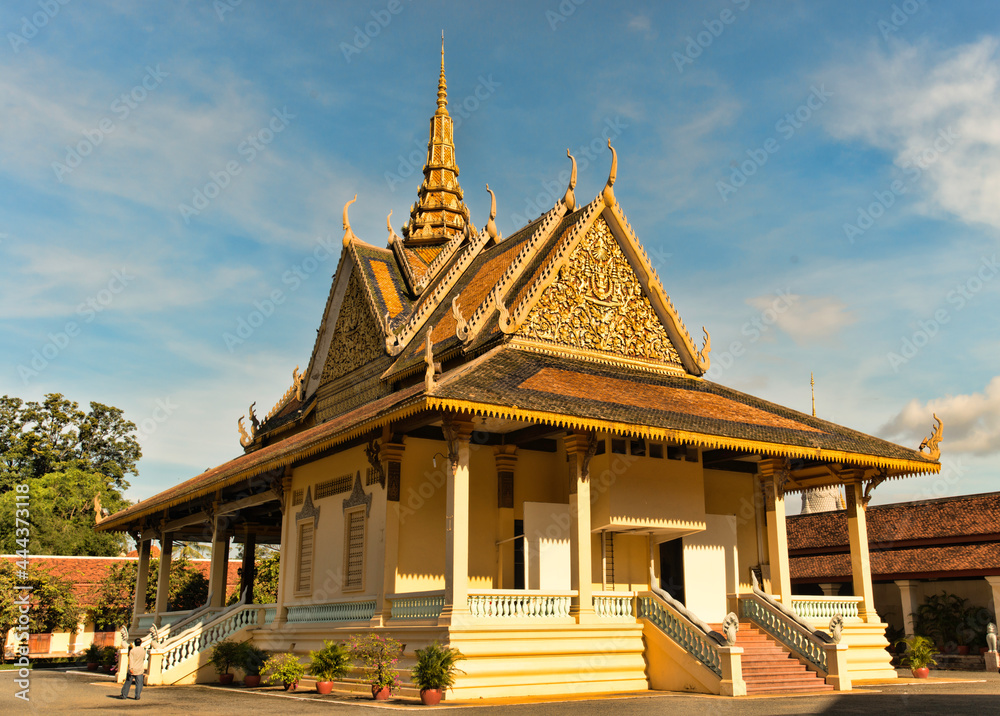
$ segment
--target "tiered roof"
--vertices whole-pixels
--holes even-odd
[[[485,416],[507,416],[519,425],[539,423],[654,437],[675,442],[868,469],[866,480],[940,470],[936,454],[907,449],[705,381],[711,343],[707,330],[700,347],[692,339],[614,195],[618,158],[611,144],[611,169],[604,189],[586,205],[576,203],[576,160],[565,195],[546,213],[504,239],[496,229],[496,198],[491,191],[491,213],[482,231],[471,226],[458,185],[442,60],[437,110],[431,120],[428,165],[404,238],[397,236],[387,218],[388,242],[384,248],[361,240],[350,227],[348,204],[344,207],[344,246],[307,369],[244,444],[249,453],[144,502],[142,511],[173,503],[294,462],[418,412],[458,411]],[[819,473],[812,481],[828,479],[832,473]]]

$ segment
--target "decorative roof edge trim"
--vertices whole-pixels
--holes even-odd
[[[417,402],[395,409],[381,416],[377,416],[329,436],[325,436],[304,447],[277,455],[273,458],[259,464],[242,469],[206,484],[193,491],[184,493],[150,507],[149,511],[139,510],[130,514],[121,516],[111,515],[94,528],[98,531],[124,531],[129,523],[144,517],[196,499],[242,481],[279,468],[287,467],[295,463],[389,423],[407,417],[427,408],[426,402],[421,395]]]
[[[512,347],[555,356],[567,356],[599,364],[617,366],[625,366],[675,376],[679,375],[688,377],[694,380],[700,380],[700,376],[694,376],[687,372],[684,366],[678,364],[631,357],[597,351],[571,347],[530,338],[515,336],[507,343]]]
[[[665,440],[714,448],[725,448],[749,450],[770,457],[792,457],[810,459],[820,459],[863,466],[893,469],[905,474],[939,473],[941,468],[939,463],[924,463],[894,458],[882,458],[864,454],[818,448],[812,448],[710,435],[688,431],[648,427],[614,421],[598,420],[524,409],[428,396],[426,405],[429,409],[481,415],[506,419],[518,419],[581,430],[598,430],[631,436]]]

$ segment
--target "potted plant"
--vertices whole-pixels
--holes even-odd
[[[106,646],[101,649],[101,662],[106,673],[114,673],[116,670],[118,659],[118,649],[113,646]]]
[[[349,647],[352,657],[364,664],[364,677],[371,686],[373,698],[377,700],[385,700],[389,698],[393,687],[398,685],[398,674],[395,667],[402,651],[402,645],[394,638],[378,636],[372,632],[363,636],[353,635]]]
[[[87,666],[87,670],[92,672],[97,670],[98,666],[102,659],[102,651],[101,647],[94,643],[91,643],[84,652],[84,658]]]
[[[420,688],[421,702],[426,705],[435,705],[439,703],[443,695],[443,690],[452,687],[457,673],[461,671],[456,667],[457,661],[464,658],[459,649],[443,646],[435,641],[431,645],[416,651],[417,662],[411,673],[412,680]]]
[[[261,668],[270,655],[266,651],[249,642],[244,642],[242,646],[240,657],[239,665],[245,673],[244,680],[244,686],[251,688],[259,687],[261,680]]]
[[[900,641],[908,647],[902,659],[903,666],[909,666],[914,678],[929,678],[929,665],[937,663],[933,657],[939,653],[935,648],[932,640],[926,637],[915,635]]]
[[[219,675],[219,683],[226,685],[232,684],[235,676],[228,670],[232,667],[240,665],[242,661],[244,648],[242,644],[228,639],[224,639],[216,643],[212,648],[210,661]]]
[[[312,675],[317,678],[317,692],[323,695],[329,694],[332,690],[334,680],[342,679],[348,672],[350,668],[350,654],[344,644],[333,641],[324,641],[322,650],[310,652],[310,665],[309,670]]]
[[[270,657],[265,661],[261,670],[261,676],[269,683],[275,684],[279,683],[283,684],[285,690],[294,690],[299,680],[305,674],[305,668],[293,654],[285,652]]]

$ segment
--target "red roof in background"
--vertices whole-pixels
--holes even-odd
[[[150,556],[153,558],[158,558],[160,555],[160,551],[159,547],[155,545],[150,545]],[[132,558],[138,557],[138,550],[131,550],[126,556]]]
[[[977,535],[990,535],[1000,532],[1000,492],[873,506],[867,510],[868,535],[870,544],[920,540],[939,540],[943,538],[961,538]],[[804,515],[789,516],[786,520],[789,550],[848,546],[846,511],[840,510]]]
[[[873,580],[1000,575],[1000,492],[978,494],[876,506],[867,509],[867,526]],[[846,510],[791,516],[786,519],[791,577],[794,582],[832,582],[850,580],[851,572]]]
[[[29,574],[32,570],[41,569],[73,583],[74,591],[82,606],[87,607],[95,606],[97,599],[94,591],[112,567],[117,564],[137,561],[137,557],[73,557],[40,555],[29,557]],[[238,571],[243,564],[238,560],[230,560],[228,564],[227,594],[238,588],[239,578]],[[210,560],[189,560],[205,577],[209,578]],[[20,561],[20,557],[3,554],[0,558],[10,562]]]

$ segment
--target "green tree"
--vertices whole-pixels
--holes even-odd
[[[49,633],[55,631],[71,631],[77,628],[82,613],[71,581],[50,573],[45,569],[29,565],[27,575],[19,575],[20,570],[15,568],[15,564],[4,559],[0,563],[0,592],[5,596],[0,602],[0,631],[5,645],[10,631],[17,623],[20,615],[19,604],[15,603],[23,595],[15,587],[30,587],[28,618],[29,633]]]
[[[255,578],[253,592],[253,600],[255,604],[272,604],[277,601],[278,583],[280,564],[280,552],[272,551],[267,557],[255,560]]]
[[[117,563],[110,568],[95,589],[96,604],[91,611],[91,616],[98,630],[111,630],[131,622],[138,569],[137,561]],[[170,585],[168,607],[170,611],[187,610],[202,606],[208,599],[208,580],[201,571],[186,559],[174,559],[171,564]],[[145,599],[144,613],[151,613],[155,607],[159,558],[152,558],[150,564]]]
[[[9,490],[17,483],[74,468],[102,475],[120,491],[128,487],[126,475],[137,475],[137,463],[141,456],[141,449],[135,435],[136,425],[125,418],[122,409],[91,401],[89,411],[82,410],[77,403],[58,393],[50,393],[39,403],[5,395],[0,400],[0,493]]]
[[[129,505],[111,482],[102,474],[86,471],[74,466],[62,472],[49,473],[38,478],[30,478],[24,481],[28,488],[28,502],[17,503],[16,498],[25,494],[10,490],[0,496],[0,551],[9,554],[24,546],[19,542],[15,527],[24,525],[16,521],[18,507],[26,510],[29,526],[28,553],[38,555],[79,555],[116,556],[124,551],[126,540],[122,533],[98,533],[94,531],[95,520],[94,497],[99,495],[102,505],[114,512]]]

